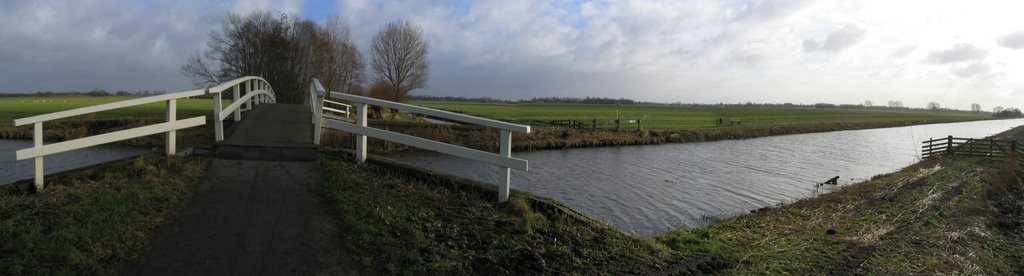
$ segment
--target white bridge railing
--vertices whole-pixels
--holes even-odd
[[[33,135],[34,147],[16,151],[16,160],[35,159],[35,168],[34,181],[36,190],[41,191],[44,186],[44,166],[43,157],[48,155],[160,133],[165,133],[165,154],[170,155],[176,154],[176,130],[203,125],[207,122],[204,115],[181,120],[177,120],[177,99],[181,99],[206,95],[212,95],[214,99],[214,110],[217,140],[223,139],[222,120],[233,113],[236,121],[241,119],[241,105],[245,105],[247,111],[254,104],[274,101],[273,91],[264,79],[252,76],[235,79],[213,87],[171,93],[102,104],[18,119],[14,120],[14,126],[33,125],[34,129]],[[49,144],[43,144],[43,123],[60,119],[156,102],[166,102],[165,116],[166,122],[66,141]],[[221,109],[221,92],[233,87],[233,103],[226,109]],[[247,94],[240,98],[240,88],[244,84]]]
[[[329,92],[330,97],[355,103],[356,107],[356,123],[352,123],[323,117],[324,97],[327,93],[318,80],[314,78],[310,88],[311,108],[313,112],[313,121],[315,125],[314,143],[319,144],[321,128],[325,126],[332,129],[348,132],[356,135],[356,158],[358,162],[365,162],[367,154],[367,136],[371,137],[478,161],[498,165],[500,170],[500,176],[498,186],[498,200],[502,202],[507,201],[510,191],[511,168],[524,171],[528,171],[528,160],[511,157],[511,150],[512,132],[530,133],[530,126],[515,124],[494,120],[411,105],[354,95],[335,92]],[[423,114],[461,122],[500,129],[499,154],[492,153],[380,129],[367,126],[367,105],[372,105]]]

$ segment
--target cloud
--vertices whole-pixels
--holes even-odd
[[[935,64],[948,64],[967,61],[982,60],[988,56],[988,51],[974,46],[970,44],[955,44],[951,49],[932,52],[921,62]]]
[[[987,63],[982,62],[978,62],[963,66],[953,66],[952,70],[954,74],[962,78],[969,78],[978,75],[983,75],[988,74],[991,70],[991,66]]]
[[[827,35],[823,41],[808,40],[804,40],[802,45],[805,52],[814,52],[818,51],[827,52],[840,52],[864,40],[867,34],[866,30],[860,27],[850,24],[833,31]]]
[[[110,90],[168,90],[187,89],[192,86],[178,70],[188,55],[204,47],[208,32],[216,28],[226,11],[215,4],[199,3],[184,3],[168,0],[155,0],[146,2],[98,1],[3,1],[0,8],[0,61],[0,92],[33,92],[41,90],[63,91],[102,88]]]
[[[807,6],[810,1],[802,0],[761,0],[757,1],[751,1],[740,6],[730,14],[734,14],[732,19],[738,21],[750,21],[759,22],[775,20],[787,17]]]
[[[915,45],[907,45],[901,47],[892,53],[889,57],[892,58],[902,59],[915,50],[918,47]]]
[[[1024,49],[1024,30],[1019,30],[1014,32],[1013,32],[1000,37],[996,41],[998,45],[1011,49],[1017,50]]]

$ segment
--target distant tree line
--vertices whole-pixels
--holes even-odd
[[[994,111],[992,115],[994,117],[1009,118],[1017,118],[1022,117],[1022,113],[1020,109],[1016,108],[1003,108],[998,106],[994,109],[995,113]]]
[[[24,97],[28,96],[39,97],[77,96],[91,96],[95,97],[110,96],[114,95],[119,96],[139,96],[158,95],[165,94],[167,91],[159,90],[152,91],[148,90],[140,90],[131,92],[122,90],[111,93],[104,89],[94,89],[89,91],[63,91],[59,92],[53,91],[39,91],[32,93],[0,93],[0,97]]]

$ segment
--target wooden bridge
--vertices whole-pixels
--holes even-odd
[[[327,128],[349,132],[356,136],[356,160],[364,162],[367,154],[366,141],[370,137],[497,165],[501,173],[498,183],[498,201],[507,201],[510,188],[510,169],[528,170],[528,161],[511,157],[511,132],[529,133],[530,127],[461,114],[336,92],[328,92],[316,78],[311,80],[307,99],[304,104],[276,104],[276,94],[270,83],[259,77],[248,76],[232,80],[216,86],[109,103],[14,120],[14,126],[34,125],[34,147],[17,151],[16,160],[35,159],[35,187],[38,192],[44,188],[43,159],[47,155],[155,134],[165,134],[165,155],[176,155],[176,130],[207,124],[206,116],[177,119],[176,104],[177,99],[196,97],[209,97],[213,99],[212,114],[215,136],[215,157],[227,159],[310,161],[318,159],[317,147],[323,129]],[[367,105],[383,107],[499,129],[501,133],[498,153],[487,152],[374,128],[367,126]],[[43,126],[45,122],[104,111],[158,102],[166,102],[166,122],[50,144],[43,144]],[[355,122],[342,120],[336,115],[328,116],[324,111],[351,116],[350,104],[324,99],[326,97],[355,104]],[[235,121],[225,134],[225,119]],[[225,107],[223,98],[229,98],[233,101]]]
[[[141,253],[138,261],[123,269],[120,273],[133,275],[184,274],[246,275],[253,274],[314,274],[324,265],[322,256],[336,256],[327,242],[335,238],[333,219],[318,201],[317,190],[323,177],[317,146],[323,128],[342,130],[356,135],[356,159],[363,163],[367,156],[367,137],[381,139],[497,165],[503,176],[498,182],[498,201],[507,201],[510,188],[510,168],[526,170],[528,161],[511,157],[511,132],[529,132],[529,127],[476,117],[358,96],[326,91],[316,78],[311,81],[308,100],[303,104],[277,104],[274,90],[263,78],[243,77],[212,87],[116,102],[18,119],[13,123],[17,126],[34,125],[34,147],[17,151],[17,160],[35,159],[35,189],[40,192],[44,189],[43,159],[46,155],[149,135],[163,134],[165,139],[165,155],[176,155],[176,130],[207,124],[207,115],[179,120],[176,115],[176,100],[190,97],[213,97],[212,119],[215,141],[211,141],[214,158],[194,197],[180,216],[166,228],[156,233],[148,249]],[[367,126],[367,108],[369,104],[501,129],[500,151],[496,154],[374,128]],[[155,102],[166,102],[166,122],[50,144],[43,144],[43,125],[47,121]],[[350,105],[323,99],[329,94],[332,98],[353,103],[356,107],[354,123],[340,118],[339,113],[350,117]],[[228,92],[233,102],[225,107],[223,100]],[[324,111],[336,113],[328,116]]]

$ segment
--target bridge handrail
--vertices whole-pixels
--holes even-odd
[[[259,77],[248,76],[234,79],[219,85],[202,89],[196,89],[107,103],[15,119],[14,126],[33,124],[33,147],[16,151],[16,160],[35,158],[35,186],[37,191],[42,190],[44,174],[43,157],[52,154],[161,133],[165,133],[165,154],[170,155],[176,154],[176,130],[198,126],[206,124],[206,116],[200,116],[178,120],[177,115],[177,99],[208,95],[213,95],[215,121],[218,141],[222,139],[222,120],[233,112],[236,120],[240,120],[241,107],[242,103],[251,108],[251,103],[271,102],[275,101],[273,90],[265,80]],[[166,122],[96,135],[44,145],[43,140],[43,123],[65,118],[157,102],[166,102],[165,116]],[[234,101],[227,110],[221,110],[221,92],[234,87]],[[244,82],[248,91],[245,97],[239,97],[240,87]]]
[[[333,98],[345,100],[353,102],[385,107],[433,116],[466,123],[501,129],[514,132],[525,133],[530,133],[530,126],[516,124],[490,119],[440,110],[378,99],[332,91],[329,95]]]
[[[367,155],[367,137],[371,137],[447,154],[492,164],[499,166],[501,175],[498,185],[498,200],[503,202],[509,199],[511,168],[528,171],[528,160],[511,157],[511,150],[512,132],[529,133],[530,127],[526,125],[521,125],[483,118],[372,98],[336,92],[328,92],[331,98],[341,99],[355,103],[356,107],[356,122],[352,123],[322,117],[323,103],[323,95],[315,92],[322,89],[318,80],[314,79],[310,91],[316,133],[313,139],[318,143],[322,124],[326,119],[326,127],[351,133],[356,134],[356,158],[358,162],[365,162]],[[468,123],[500,129],[499,153],[493,153],[464,147],[367,126],[367,105],[372,105],[407,111]]]

